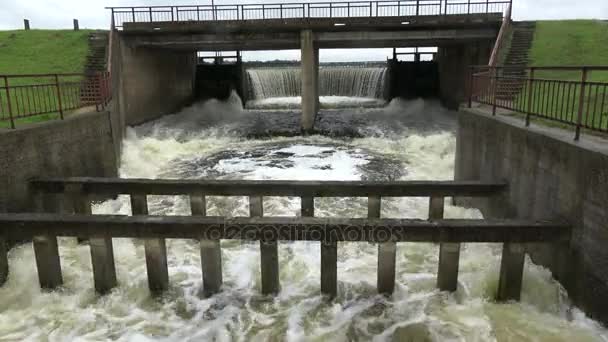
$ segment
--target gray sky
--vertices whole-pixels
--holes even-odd
[[[43,29],[71,28],[73,18],[79,19],[81,28],[94,28],[107,29],[110,23],[109,12],[103,8],[109,6],[168,5],[200,4],[198,5],[210,4],[211,1],[166,0],[22,0],[0,0],[0,30],[19,29],[23,27],[23,18],[30,19],[32,28]],[[566,19],[608,19],[608,0],[513,0],[513,16],[515,20]],[[380,50],[376,49],[372,51],[368,50],[349,51],[349,60],[370,58],[383,60],[390,50]],[[338,50],[321,50],[321,60],[328,61],[338,61],[344,59],[344,51]],[[294,2],[293,0],[216,0],[216,4],[255,3],[268,2],[266,3]],[[280,53],[272,52],[272,58],[278,57],[292,59],[299,59],[299,51],[285,51]],[[244,55],[246,59],[267,59],[270,54],[263,52],[250,52]]]

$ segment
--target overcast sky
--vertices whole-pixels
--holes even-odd
[[[166,0],[22,0],[0,0],[0,30],[19,29],[23,27],[23,18],[30,19],[32,28],[46,29],[71,28],[73,18],[79,19],[81,28],[108,29],[110,21],[109,12],[103,8],[109,6],[167,5],[200,4],[198,5],[210,4],[210,1]],[[568,19],[608,19],[608,0],[513,0],[513,20]],[[268,2],[272,3],[287,2],[295,2],[291,0],[216,0],[215,4],[255,3]],[[337,50],[322,50],[320,58],[325,61],[341,60],[345,54],[341,51]],[[372,54],[366,53],[362,49],[360,53],[351,50],[350,57],[362,54],[368,56],[374,55],[376,59],[383,59],[389,50],[377,50]],[[299,58],[299,51],[286,51],[279,54],[273,52],[273,57],[292,58]],[[255,53],[251,52],[244,56],[248,59],[266,58],[269,54],[260,52]]]

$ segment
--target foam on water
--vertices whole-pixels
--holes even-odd
[[[222,240],[222,253],[225,281],[222,292],[210,298],[199,297],[202,284],[199,245],[195,240],[167,240],[171,290],[159,300],[148,295],[143,242],[129,239],[113,239],[119,286],[107,296],[94,294],[89,249],[71,239],[59,239],[65,285],[60,291],[42,292],[38,286],[33,252],[30,243],[12,249],[9,255],[11,271],[7,284],[0,289],[0,339],[4,341],[93,341],[106,340],[129,341],[251,341],[281,340],[298,341],[402,340],[431,341],[607,341],[605,329],[571,306],[563,288],[551,278],[550,272],[526,260],[521,303],[496,304],[493,300],[497,286],[500,257],[500,244],[464,244],[461,254],[458,291],[454,295],[435,290],[438,248],[435,244],[398,243],[395,293],[391,299],[375,294],[377,246],[366,243],[340,243],[338,254],[339,297],[330,303],[319,296],[320,248],[318,243],[279,243],[281,293],[271,298],[260,296],[259,244]],[[248,120],[248,113],[241,111],[238,101],[227,103],[212,101],[158,121],[129,130],[124,145],[120,173],[122,177],[288,179],[453,179],[455,139],[453,131],[441,129],[419,133],[413,129],[387,133],[379,126],[366,138],[340,139],[318,136],[248,140],[233,132],[234,119]],[[315,200],[315,214],[319,216],[363,217],[366,213],[366,200],[359,198],[341,199],[326,198]],[[382,217],[427,218],[428,199],[402,198],[383,200]],[[150,213],[166,215],[189,215],[188,198],[176,196],[150,196]],[[211,197],[208,202],[208,214],[213,215],[246,216],[248,212],[247,199]],[[299,198],[264,198],[265,215],[296,215],[299,209]],[[424,122],[430,114],[420,110],[426,108],[421,101],[409,102],[397,101],[386,108],[385,121],[397,113],[421,117],[415,122]],[[96,214],[131,214],[128,198],[121,197],[93,205]],[[452,218],[481,218],[479,211],[452,206],[447,200],[445,216]]]

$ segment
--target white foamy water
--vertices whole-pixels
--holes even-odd
[[[320,96],[319,100],[321,108],[329,109],[342,108],[365,107],[363,108],[375,107],[379,107],[387,103],[385,100],[377,98],[356,97],[342,96]],[[279,108],[284,109],[296,109],[301,107],[301,96],[292,96],[290,97],[272,97],[247,101],[247,107],[251,109],[275,109]]]
[[[338,298],[329,302],[320,296],[320,244],[309,242],[279,243],[281,293],[275,297],[260,296],[259,248],[257,243],[222,241],[224,284],[222,292],[210,298],[199,297],[202,283],[198,242],[188,240],[167,240],[171,290],[161,298],[152,298],[148,293],[143,244],[133,239],[114,239],[114,249],[119,286],[107,296],[95,295],[88,246],[79,245],[72,239],[60,239],[60,248],[65,284],[58,292],[40,292],[31,244],[14,248],[9,255],[11,273],[7,284],[0,289],[0,341],[369,341],[605,341],[607,334],[603,328],[570,305],[567,295],[546,269],[526,261],[521,303],[494,303],[500,260],[500,244],[465,244],[461,253],[458,291],[454,294],[442,293],[435,289],[438,245],[419,243],[398,243],[395,295],[388,299],[375,293],[377,246],[367,243],[340,243],[338,253]],[[230,132],[235,123],[222,123],[223,116],[248,121],[250,113],[241,111],[237,105],[211,101],[205,105],[192,107],[184,112],[129,131],[125,141],[120,173],[123,177],[172,178],[310,179],[321,180],[359,179],[453,179],[455,137],[452,131],[393,134],[379,132],[367,138],[337,139],[319,136],[248,140]],[[366,199],[342,199],[326,198],[315,201],[315,214],[321,216],[362,217],[366,215]],[[382,217],[427,218],[428,199],[402,198],[383,200]],[[165,215],[189,215],[189,204],[187,198],[176,196],[149,196],[150,213]],[[213,215],[247,215],[247,199],[211,197],[208,202],[208,214]],[[297,215],[300,199],[271,197],[264,200],[265,215]],[[121,197],[94,205],[95,214],[130,214],[129,198]],[[455,207],[446,201],[446,218],[481,218],[479,211]],[[412,105],[424,118],[426,107],[418,103],[394,102],[389,109],[412,115]]]

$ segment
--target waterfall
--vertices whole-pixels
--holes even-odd
[[[319,88],[320,96],[341,96],[371,98],[383,98],[386,68],[382,67],[364,67],[332,66],[330,67],[320,67],[319,74]],[[263,99],[277,97],[295,97],[301,95],[301,71],[299,67],[285,67],[267,68],[252,68],[247,70],[249,84],[253,99]]]

